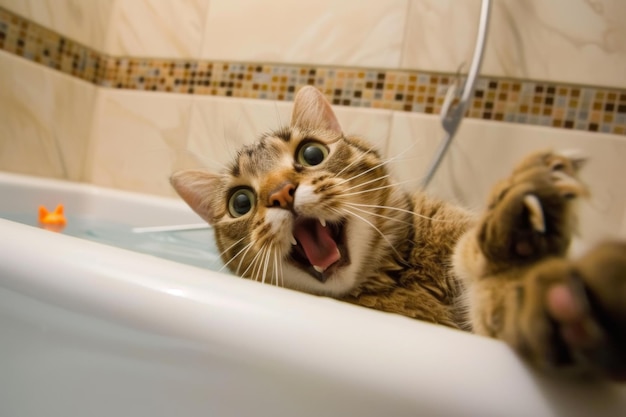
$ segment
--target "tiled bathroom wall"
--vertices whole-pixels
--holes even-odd
[[[28,21],[34,22],[62,36],[80,42],[97,50],[105,50],[106,40],[111,14],[115,0],[0,0],[0,7],[17,15]]]
[[[626,15],[626,2],[613,0],[493,0],[489,36],[482,73],[500,77],[542,80],[587,85],[626,87],[626,28],[622,23]],[[462,62],[468,65],[475,36],[480,0],[417,0],[411,2],[402,67],[407,68],[418,68],[436,71],[455,71]]]
[[[173,170],[188,167],[219,168],[238,145],[289,121],[290,101],[299,87],[309,83],[321,89],[335,106],[345,131],[370,138],[395,162],[391,164],[407,187],[415,189],[442,135],[438,117],[447,87],[469,67],[477,28],[480,0],[379,0],[297,2],[281,0],[0,0],[0,169],[91,182],[100,185],[173,196],[167,178]],[[492,180],[505,174],[523,153],[543,146],[579,147],[594,157],[587,170],[595,193],[587,212],[602,219],[597,229],[603,232],[624,224],[626,196],[620,181],[626,172],[621,162],[626,155],[626,43],[626,2],[619,0],[494,0],[482,76],[456,141],[435,180],[432,192],[479,207]]]
[[[34,63],[18,58],[0,50],[0,170],[80,181],[85,180],[89,168],[85,163],[96,102],[97,89],[94,85],[64,74],[44,68]]]

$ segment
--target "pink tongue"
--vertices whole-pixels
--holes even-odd
[[[310,263],[315,266],[325,269],[340,259],[340,257],[337,246],[330,234],[329,230],[321,225],[319,221],[309,221],[297,224],[294,229],[294,235],[303,248],[306,255]]]

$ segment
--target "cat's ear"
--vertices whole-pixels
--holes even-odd
[[[200,216],[210,224],[214,224],[215,220],[215,214],[211,203],[215,196],[215,191],[219,186],[220,176],[199,170],[186,170],[174,173],[170,178],[170,182],[175,190],[190,207]]]
[[[340,136],[342,133],[342,129],[329,103],[321,92],[317,89],[311,86],[305,86],[299,90],[295,98],[291,121],[291,126],[306,129],[321,129],[333,131]]]

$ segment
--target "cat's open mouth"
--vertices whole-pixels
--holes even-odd
[[[349,256],[345,240],[344,222],[334,223],[327,223],[323,220],[312,218],[298,217],[295,222],[293,233],[294,239],[291,254],[291,259],[294,264],[308,273],[318,280],[323,283],[339,268],[349,264]]]

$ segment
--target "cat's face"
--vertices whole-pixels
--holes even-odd
[[[220,174],[211,174],[200,171],[183,171],[172,176],[172,184],[189,205],[213,226],[223,260],[234,273],[252,279],[316,294],[339,296],[347,293],[354,288],[392,251],[392,247],[407,228],[405,211],[408,207],[407,196],[391,184],[384,163],[370,145],[360,140],[344,137],[330,107],[321,93],[312,88],[303,88],[296,98],[291,126],[263,137],[253,144],[242,149],[228,171]]]

